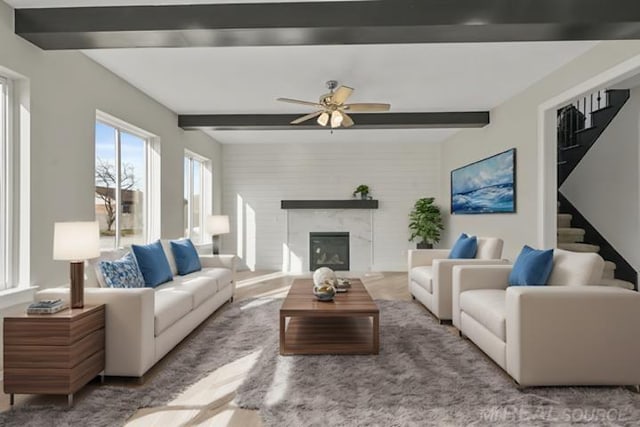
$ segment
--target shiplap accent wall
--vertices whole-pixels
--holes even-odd
[[[440,143],[406,143],[391,141],[387,143],[311,144],[223,144],[223,211],[230,216],[232,233],[224,236],[222,242],[224,253],[237,253],[248,268],[281,270],[283,266],[283,253],[286,236],[285,212],[279,207],[282,199],[348,199],[357,185],[368,184],[374,198],[381,202],[374,215],[374,271],[401,271],[407,269],[407,249],[415,247],[415,243],[408,242],[408,214],[415,201],[421,197],[432,196],[437,197],[441,183],[440,156]],[[448,205],[439,200],[444,212],[448,212]]]

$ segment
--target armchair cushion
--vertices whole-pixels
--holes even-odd
[[[470,259],[475,257],[477,250],[477,238],[474,236],[469,237],[469,236],[463,232],[453,246],[449,255],[449,259]]]
[[[555,249],[553,269],[547,283],[549,285],[580,286],[598,284],[601,280],[604,267],[604,261],[602,257],[595,253],[578,253],[559,249]]]
[[[497,289],[480,289],[478,290],[472,290],[461,293],[459,299],[460,309],[480,323],[505,343],[506,341],[506,291]]]
[[[546,285],[553,267],[553,249],[545,250],[537,250],[525,245],[517,258],[509,277],[509,286],[516,286]]]
[[[433,273],[433,268],[430,266],[424,266],[420,267],[415,267],[411,269],[410,274],[411,280],[418,284],[430,293],[433,293],[432,287]]]

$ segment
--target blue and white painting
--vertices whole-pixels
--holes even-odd
[[[510,150],[462,167],[451,172],[451,214],[513,213],[516,211],[515,199],[515,189],[516,185],[515,174],[515,148]]]

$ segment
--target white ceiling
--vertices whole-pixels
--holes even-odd
[[[306,107],[276,102],[275,97],[287,97],[315,101],[326,91],[325,80],[333,79],[356,89],[350,102],[391,102],[393,112],[490,110],[591,48],[596,42],[534,42],[528,43],[490,43],[320,46],[114,49],[83,51],[90,57],[175,112],[182,114],[209,113],[310,113]],[[211,136],[224,143],[259,142],[301,142],[326,141],[327,133],[318,131],[216,131]],[[7,0],[13,7],[42,7],[218,3],[241,2],[237,0]],[[446,139],[454,130],[375,131],[353,129],[332,135],[333,141],[390,140],[389,135],[402,135],[403,139],[434,142]],[[256,3],[270,0],[251,0]]]
[[[277,102],[276,97],[288,97],[314,101],[326,91],[325,80],[335,79],[356,89],[350,102],[391,102],[393,112],[490,110],[589,49],[595,42],[547,42],[541,43],[425,44],[395,45],[183,48],[165,49],[112,49],[83,51],[87,55],[179,114],[213,113],[310,113],[305,107]],[[224,143],[237,140],[228,132],[217,132],[216,138]],[[247,132],[250,142],[258,142],[259,133]],[[290,131],[279,131],[283,136]]]

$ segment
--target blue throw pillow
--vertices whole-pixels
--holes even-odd
[[[145,282],[141,272],[132,254],[128,252],[123,258],[113,261],[100,261],[99,266],[107,286],[111,288],[140,288],[145,287]]]
[[[510,286],[523,286],[546,285],[553,267],[553,249],[545,250],[537,250],[525,245],[516,260],[514,264],[508,280]]]
[[[477,250],[477,240],[476,236],[469,237],[466,233],[462,233],[456,242],[451,250],[449,255],[449,259],[470,259],[475,258]]]
[[[178,240],[174,240],[170,241],[171,248],[175,259],[178,272],[179,275],[185,275],[202,269],[201,263],[196,249],[190,239],[182,239]]]
[[[146,287],[156,287],[163,283],[173,280],[172,273],[167,259],[162,247],[160,240],[154,243],[146,245],[132,245],[132,250],[144,279]]]

